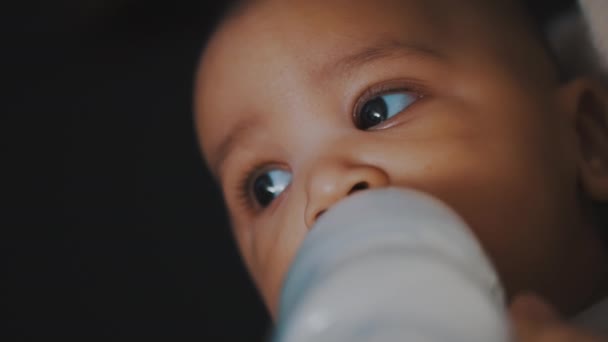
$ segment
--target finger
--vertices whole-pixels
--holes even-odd
[[[559,325],[560,320],[559,316],[553,308],[536,296],[531,294],[517,296],[511,305],[510,309],[510,313],[513,324],[514,332],[518,341],[525,341],[538,339],[538,336],[543,335],[553,327]]]
[[[516,297],[513,301],[510,307],[511,315],[518,319],[524,319],[538,323],[548,323],[560,321],[560,317],[555,310],[538,296],[533,294],[523,294]]]
[[[608,342],[605,338],[594,336],[563,321],[552,307],[538,297],[532,294],[525,294],[517,297],[513,302],[510,308],[510,312],[513,324],[516,341],[523,342],[527,341],[542,342]]]

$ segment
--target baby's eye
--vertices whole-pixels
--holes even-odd
[[[252,196],[260,207],[265,208],[287,188],[291,181],[291,173],[282,169],[273,169],[258,175],[253,181],[251,188]]]
[[[413,93],[403,91],[401,92],[397,92],[389,93],[372,98],[363,104],[354,115],[355,124],[357,128],[364,130],[371,128],[400,113],[406,109],[416,101],[419,97],[418,95]]]

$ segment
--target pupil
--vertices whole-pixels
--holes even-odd
[[[256,201],[264,208],[270,204],[274,198],[274,194],[270,189],[273,185],[272,179],[268,174],[264,174],[264,175],[257,178],[254,183],[253,190]]]
[[[368,128],[377,125],[386,120],[388,114],[388,110],[387,106],[385,102],[381,97],[378,97],[366,103],[362,109],[360,120],[360,124],[361,128]]]

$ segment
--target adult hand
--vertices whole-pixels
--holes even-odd
[[[559,317],[555,310],[536,296],[527,294],[518,297],[514,300],[510,308],[510,313],[514,329],[515,341],[520,342],[608,342],[608,338],[596,336],[565,321]]]

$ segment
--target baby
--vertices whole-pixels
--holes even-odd
[[[522,5],[512,0],[264,0],[240,2],[221,22],[208,43],[201,59],[196,91],[196,125],[205,159],[221,186],[240,253],[272,316],[276,317],[281,284],[298,247],[319,216],[338,201],[352,193],[378,187],[398,186],[423,190],[446,202],[464,218],[491,258],[506,289],[519,341],[597,341],[595,337],[557,318],[575,316],[608,297],[608,248],[604,233],[608,227],[599,206],[608,199],[608,98],[606,89],[588,78],[563,78]]]

